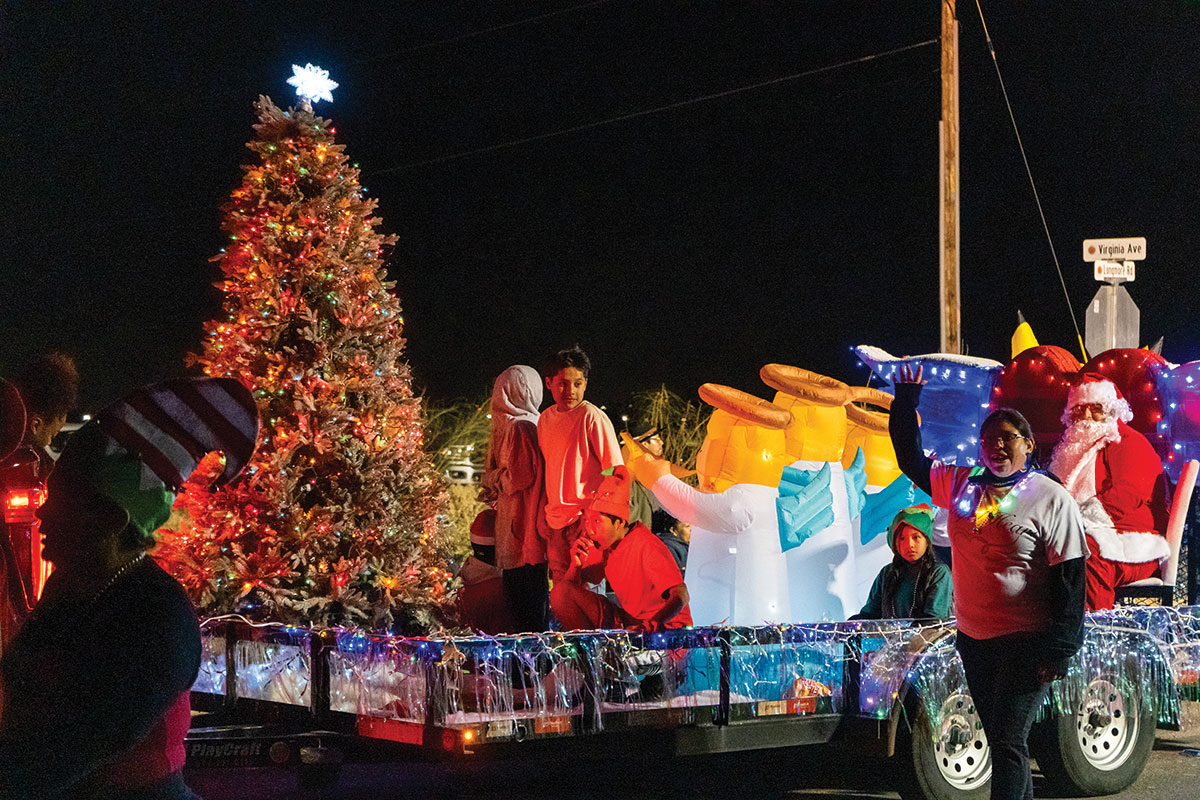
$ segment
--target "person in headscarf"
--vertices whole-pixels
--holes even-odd
[[[196,613],[182,586],[145,554],[172,509],[173,493],[207,452],[222,451],[226,463],[218,484],[232,479],[248,461],[256,442],[258,420],[251,393],[233,379],[174,380],[141,390],[108,408],[73,435],[48,480],[48,499],[39,510],[45,557],[56,565],[40,601],[0,663],[4,702],[0,720],[0,798],[103,798],[107,800],[190,800],[195,797],[183,781],[184,739],[190,724],[190,691],[201,662],[201,641]]]
[[[492,427],[482,482],[483,497],[495,505],[495,566],[502,570],[505,596],[514,624],[520,632],[544,631],[548,626],[549,594],[545,532],[544,462],[538,443],[537,425],[543,393],[541,379],[535,368],[516,364],[505,370],[495,380],[490,407]]]

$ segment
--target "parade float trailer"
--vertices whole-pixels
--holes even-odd
[[[204,661],[192,694],[198,714],[187,744],[191,766],[291,765],[326,773],[345,759],[469,758],[484,753],[534,759],[548,746],[577,752],[690,755],[831,743],[902,764],[902,795],[926,799],[987,797],[990,753],[954,648],[953,624],[919,625],[906,620],[703,626],[667,632],[592,631],[511,636],[407,638],[355,630],[303,628],[224,617],[204,622]],[[1175,581],[1175,557],[1150,595],[1162,605],[1124,607],[1088,615],[1085,642],[1064,680],[1054,683],[1030,743],[1044,776],[1074,794],[1110,794],[1133,784],[1148,758],[1157,728],[1178,729],[1200,699],[1200,605],[1170,606],[1184,583]],[[1111,377],[1134,407],[1134,423],[1158,449],[1174,489],[1171,525],[1177,554],[1200,456],[1200,363],[1174,365],[1146,350],[1108,351],[1082,365],[1059,347],[1023,348],[1008,364],[941,354],[897,359],[876,348],[857,348],[864,363],[884,382],[901,364],[920,364],[929,378],[920,406],[925,445],[941,459],[973,463],[979,425],[991,406],[1013,405],[1029,418],[1039,443],[1053,442],[1061,433],[1061,411],[1071,373],[1090,370]],[[913,502],[911,483],[896,471],[885,427],[863,423],[821,395],[798,391],[775,396],[793,415],[780,456],[793,460],[779,486],[779,540],[799,561],[841,518],[848,546],[808,552],[850,554],[875,540],[895,509]],[[813,513],[840,496],[850,511]],[[819,438],[832,455],[804,458]],[[819,477],[846,492],[814,491]],[[839,424],[814,421],[833,413]],[[863,394],[846,393],[845,407]],[[832,576],[840,564],[823,565]]]
[[[893,758],[900,762],[905,798],[985,798],[991,769],[988,746],[966,687],[951,627],[896,621],[686,629],[652,634],[606,631],[472,638],[404,638],[334,630],[314,630],[225,619],[204,624],[205,659],[192,695],[199,714],[187,742],[190,766],[294,766],[329,772],[344,761],[471,757],[481,753],[516,758],[537,756],[547,744],[589,752],[694,755],[839,742],[857,754]],[[1157,728],[1180,729],[1188,701],[1200,701],[1200,607],[1131,607],[1088,615],[1085,644],[1065,680],[1055,683],[1031,742],[1043,774],[1078,795],[1118,792],[1135,781],[1148,758]]]
[[[905,620],[702,626],[667,632],[596,631],[465,637],[402,637],[353,629],[299,627],[226,616],[203,622],[204,660],[192,693],[196,716],[186,744],[190,767],[290,766],[324,782],[346,761],[414,762],[425,759],[538,758],[551,747],[577,755],[682,756],[826,744],[844,747],[847,758],[874,756],[895,761],[902,797],[929,800],[988,797],[990,750],[955,651],[953,622],[926,626]],[[1124,607],[1088,615],[1084,645],[1064,679],[1053,684],[1029,743],[1046,780],[1072,795],[1109,795],[1134,784],[1150,755],[1157,729],[1180,729],[1200,704],[1200,606],[1171,604],[1195,601],[1197,558],[1186,558],[1187,580],[1178,580],[1179,553],[1200,455],[1200,361],[1177,366],[1146,349],[1111,349],[1082,364],[1060,347],[1016,345],[1012,358],[1008,363],[944,354],[896,358],[872,346],[855,348],[862,362],[886,386],[901,365],[921,366],[929,380],[920,407],[926,449],[943,461],[972,464],[983,419],[996,406],[1016,407],[1030,420],[1038,443],[1049,448],[1062,432],[1060,416],[1072,376],[1087,371],[1109,377],[1131,403],[1134,426],[1156,447],[1173,488],[1172,556],[1156,585],[1140,590],[1161,605]],[[878,537],[895,510],[920,500],[896,466],[886,427],[887,392],[823,379],[810,392],[789,385],[767,365],[763,381],[779,391],[771,404],[790,414],[777,450],[751,454],[781,464],[771,480],[750,480],[771,490],[766,517],[773,518],[792,587],[792,619],[844,619],[862,585],[888,556]],[[816,583],[792,580],[795,566],[806,564],[818,573],[852,572],[832,614],[811,612]],[[817,544],[850,560],[814,563]],[[727,427],[754,423],[726,418]],[[1187,555],[1196,553],[1194,529]]]

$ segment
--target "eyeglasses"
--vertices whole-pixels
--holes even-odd
[[[1006,447],[1016,440],[1027,439],[1023,435],[1016,433],[1007,433],[1003,434],[996,434],[981,436],[980,441],[983,446],[990,446],[998,444]]]

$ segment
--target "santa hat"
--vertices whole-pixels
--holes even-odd
[[[253,396],[239,381],[229,378],[177,379],[143,388],[102,410],[97,417],[71,436],[54,470],[79,480],[129,513],[130,521],[147,542],[170,515],[174,494],[208,452],[222,452],[225,466],[213,485],[220,486],[232,480],[248,462],[256,445],[259,421]]]
[[[1133,417],[1131,407],[1111,380],[1097,373],[1083,373],[1075,380],[1069,391],[1062,421],[1068,427],[1071,423],[1070,415],[1072,409],[1081,404],[1096,404],[1102,406],[1109,415],[1127,424]]]
[[[7,456],[20,444],[24,436],[26,424],[26,414],[23,402],[15,386],[0,378],[0,458]]]
[[[935,511],[927,504],[920,504],[902,509],[895,515],[888,528],[888,542],[894,553],[896,548],[895,540],[898,533],[905,524],[912,527],[924,534],[927,540],[931,541]]]
[[[495,526],[497,514],[496,509],[486,508],[473,519],[470,528],[470,544],[481,546],[492,546],[496,545]]]
[[[618,465],[602,473],[603,478],[588,508],[597,511],[616,517],[628,523],[630,515],[630,497],[632,480],[628,471],[624,465]]]

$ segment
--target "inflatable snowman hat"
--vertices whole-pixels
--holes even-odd
[[[700,475],[700,487],[703,491],[720,492],[734,484],[752,484],[777,487],[784,467],[791,461],[786,452],[784,432],[791,423],[792,415],[787,409],[747,393],[722,385],[707,383],[699,388],[699,397],[715,409],[709,423],[705,441],[697,458],[697,470]]]
[[[854,399],[853,389],[841,381],[800,368],[781,364],[768,364],[760,369],[760,377],[766,385],[776,390],[775,404],[788,409],[793,417],[785,436],[789,453],[793,459],[816,462],[838,461],[842,458],[847,432],[847,420],[845,406]]]

